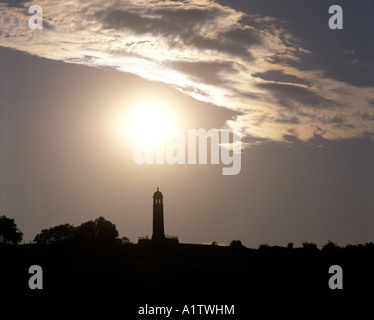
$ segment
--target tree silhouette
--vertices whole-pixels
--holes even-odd
[[[72,241],[75,237],[75,232],[76,228],[72,225],[68,224],[62,224],[48,229],[44,229],[37,235],[36,236],[33,241],[38,244],[51,244]]]
[[[15,223],[14,219],[12,219],[8,218],[4,215],[0,217],[0,243],[5,244],[17,244],[21,242],[23,237],[23,233],[18,229],[16,224]]]
[[[102,217],[85,222],[76,228],[76,236],[78,240],[84,243],[91,244],[99,244],[97,243],[106,244],[116,243],[119,234],[116,228],[116,225]]]

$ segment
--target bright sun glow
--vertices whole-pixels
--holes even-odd
[[[126,118],[126,128],[127,134],[131,136],[132,140],[136,142],[148,145],[153,144],[166,143],[170,138],[171,140],[176,129],[176,120],[170,111],[155,103],[148,103],[139,106],[130,111]]]

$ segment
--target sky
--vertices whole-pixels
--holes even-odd
[[[158,186],[164,195],[165,233],[179,237],[180,242],[203,243],[217,241],[227,243],[238,239],[249,248],[265,243],[284,246],[291,241],[298,247],[304,242],[314,242],[321,245],[331,240],[341,245],[374,241],[374,37],[374,4],[371,0],[353,1],[240,0],[194,1],[102,1],[0,0],[0,213],[15,219],[27,242],[43,229],[64,223],[78,224],[102,216],[116,224],[119,233],[133,241],[152,232],[152,195]],[[238,175],[222,175],[222,164],[169,164],[139,165],[133,162],[133,153],[136,143],[124,128],[129,121],[144,132],[144,122],[132,118],[131,114],[145,104],[171,117],[174,126],[183,129],[241,129],[241,169]],[[33,3],[43,8],[43,29],[30,30],[28,9]],[[343,29],[329,30],[329,7],[338,4],[343,8]],[[147,123],[148,128],[158,132],[161,128]]]

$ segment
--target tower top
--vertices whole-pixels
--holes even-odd
[[[159,191],[159,187],[157,187],[157,191],[154,193],[153,198],[162,199],[163,197],[162,193]]]

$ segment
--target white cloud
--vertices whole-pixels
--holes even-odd
[[[231,127],[241,127],[248,136],[279,141],[290,135],[302,140],[309,140],[315,135],[320,135],[327,139],[337,139],[352,138],[374,133],[374,107],[370,101],[374,101],[374,88],[360,88],[353,85],[325,77],[323,70],[303,70],[290,66],[295,61],[302,64],[303,56],[313,54],[301,46],[301,41],[292,36],[284,27],[285,23],[272,17],[250,16],[208,0],[192,1],[118,1],[40,0],[37,4],[43,8],[45,29],[41,30],[29,30],[27,9],[33,2],[21,2],[16,6],[9,6],[9,1],[0,2],[0,45],[13,48],[51,59],[96,66],[110,66],[122,71],[136,74],[147,79],[165,82],[196,98],[242,112],[235,120],[227,122]]]

